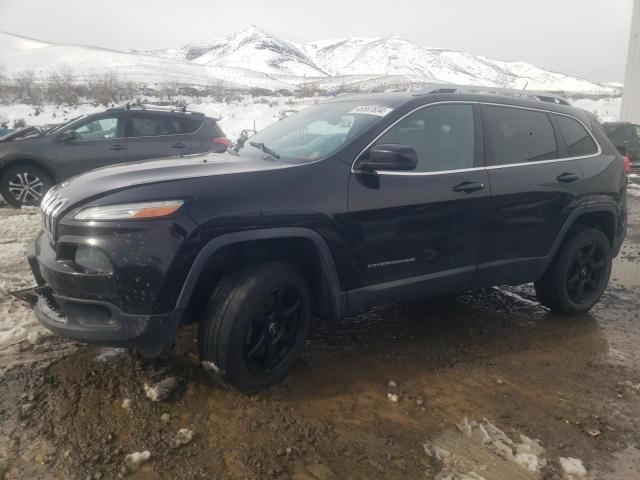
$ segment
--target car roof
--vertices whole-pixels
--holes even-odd
[[[411,103],[417,105],[441,102],[474,102],[510,106],[549,111],[578,117],[586,123],[590,115],[586,111],[577,107],[550,102],[501,94],[483,93],[468,93],[464,92],[444,93],[400,92],[386,92],[384,93],[377,93],[341,95],[328,101],[328,103],[347,101],[376,101],[397,107],[403,105]]]

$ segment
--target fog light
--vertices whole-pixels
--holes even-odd
[[[91,246],[81,245],[76,250],[74,257],[74,263],[91,273],[98,273],[109,274],[113,273],[113,267],[111,262],[107,255],[103,251],[96,247]]]

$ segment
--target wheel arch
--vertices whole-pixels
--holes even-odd
[[[210,285],[218,280],[220,275],[249,261],[260,261],[260,254],[255,252],[272,254],[264,258],[289,261],[297,265],[308,280],[315,300],[322,299],[328,300],[328,306],[318,301],[314,313],[329,320],[341,319],[346,313],[346,295],[342,290],[336,267],[330,250],[324,239],[315,230],[299,227],[282,227],[224,234],[209,241],[199,252],[191,267],[179,294],[176,306],[180,311],[198,314],[200,293],[210,289]]]
[[[602,230],[614,250],[615,246],[618,213],[618,209],[614,204],[604,203],[598,203],[584,206],[574,211],[565,222],[548,255],[543,269],[541,269],[540,275],[545,272],[556,255],[560,247],[575,226],[580,225],[585,225]]]
[[[53,180],[54,184],[58,182],[57,178],[53,171],[43,162],[39,160],[32,157],[15,157],[17,158],[4,159],[0,165],[0,178],[4,175],[7,170],[15,166],[20,165],[30,165],[41,169],[51,176]]]

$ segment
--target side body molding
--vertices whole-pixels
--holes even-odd
[[[211,240],[201,249],[191,267],[177,300],[176,309],[183,310],[188,304],[198,279],[210,257],[217,251],[226,246],[242,242],[260,240],[284,238],[302,238],[310,240],[314,246],[319,256],[323,274],[327,283],[331,301],[331,309],[335,319],[340,319],[347,315],[347,306],[346,295],[341,289],[341,285],[332,255],[324,239],[315,231],[307,228],[297,227],[284,227],[278,228],[262,229],[231,233],[222,235]]]

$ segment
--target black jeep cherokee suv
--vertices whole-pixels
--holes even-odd
[[[209,151],[220,152],[225,150],[229,143],[215,120],[196,112],[148,107],[109,108],[103,112],[77,118],[48,130],[44,128],[29,127],[0,138],[0,192],[6,201],[14,206],[39,205],[44,195],[53,185],[73,176],[100,167],[152,158],[182,155]]]
[[[255,391],[280,379],[291,369],[303,348],[312,317],[335,321],[373,306],[455,290],[533,282],[541,303],[561,314],[586,312],[599,300],[626,232],[626,181],[622,159],[593,116],[581,110],[553,102],[462,92],[450,93],[392,93],[342,97],[308,108],[219,153],[102,168],[78,177],[51,190],[42,204],[44,228],[27,254],[38,284],[35,311],[39,320],[55,333],[90,343],[135,348],[152,357],[172,347],[179,325],[200,321],[198,339],[203,364],[225,381],[243,391]]]

